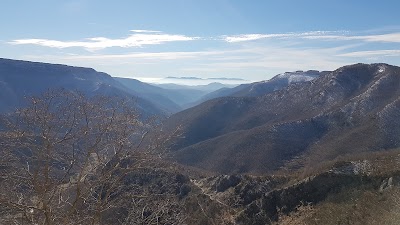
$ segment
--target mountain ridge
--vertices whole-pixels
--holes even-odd
[[[242,84],[238,86],[231,88],[220,89],[210,93],[201,98],[201,99],[195,103],[198,104],[214,98],[230,96],[239,97],[252,97],[261,96],[280,89],[284,88],[289,85],[296,83],[306,82],[314,79],[323,74],[329,73],[326,71],[322,71],[310,70],[308,71],[304,71],[286,72],[275,76],[268,80],[261,81],[250,83]]]
[[[137,96],[107,74],[102,72],[98,72],[92,68],[78,67],[59,64],[55,64],[8,59],[0,58],[0,84],[1,88],[0,93],[1,98],[5,100],[0,103],[1,112],[6,112],[14,109],[20,106],[24,103],[24,97],[33,95],[37,95],[49,90],[61,88],[71,91],[79,91],[88,95],[94,95],[99,94],[101,95],[116,96],[127,98],[134,98],[137,104],[136,105],[143,114],[152,115],[166,115],[166,112],[161,108],[148,101]]]
[[[380,131],[384,132],[382,121],[389,127],[390,138],[394,138],[400,131],[395,125],[389,126],[388,121],[398,115],[398,108],[392,105],[399,103],[400,85],[400,67],[383,64],[356,64],[343,67],[309,82],[291,85],[285,88],[260,97],[250,98],[236,97],[222,98],[210,101],[176,115],[184,123],[183,134],[186,138],[177,142],[175,146],[178,162],[186,163],[192,166],[223,172],[235,171],[240,172],[264,172],[276,170],[291,164],[293,168],[310,163],[310,159],[316,160],[318,155],[323,155],[322,159],[332,159],[340,154],[393,147],[397,147],[399,138],[394,139],[396,144],[388,144],[386,135],[367,139],[358,132],[362,131],[371,134],[375,127],[380,127]],[[378,115],[379,110],[384,112],[379,122],[371,122],[370,118]],[[346,145],[355,147],[351,150],[341,149]],[[353,144],[347,135],[357,139]],[[377,92],[372,95],[366,94],[373,91]],[[368,110],[372,112],[367,114],[361,114]],[[206,127],[207,121],[212,128]],[[390,88],[385,91],[385,85]],[[201,154],[206,149],[207,153]]]

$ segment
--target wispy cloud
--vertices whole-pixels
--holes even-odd
[[[158,31],[140,30],[132,30],[134,33],[125,38],[117,39],[113,39],[101,37],[88,38],[82,41],[64,41],[44,39],[20,39],[14,40],[9,42],[9,44],[18,45],[24,45],[28,44],[56,48],[61,48],[59,49],[74,47],[81,47],[90,50],[98,50],[106,48],[115,47],[127,48],[136,47],[141,47],[147,45],[157,45],[169,42],[188,41],[192,41],[198,39],[198,37],[190,37],[185,35],[173,34],[166,34]]]
[[[186,59],[199,57],[206,56],[218,55],[222,55],[226,52],[220,51],[194,51],[190,52],[139,52],[124,54],[113,54],[91,55],[79,55],[67,57],[70,59],[79,60],[104,60],[125,59],[137,59],[157,61],[158,60],[169,60]]]
[[[356,40],[368,42],[398,43],[400,43],[400,33],[394,33],[371,35],[349,35],[349,32],[343,31],[310,31],[312,32],[296,33],[286,33],[264,34],[246,34],[227,36],[221,36],[222,40],[223,40],[229,43],[252,41],[263,39],[299,39],[322,40],[328,40],[351,41]]]
[[[352,36],[350,35],[315,35],[305,36],[302,38],[308,39],[312,39],[317,40],[315,39],[324,40],[340,40],[345,41],[356,40],[368,42],[372,42],[393,43],[400,43],[400,33],[391,33],[387,34],[369,35]]]
[[[391,33],[387,34],[375,35],[361,36],[361,39],[372,42],[389,42],[400,43],[400,33]]]
[[[231,75],[252,80],[268,79],[268,75],[272,75],[286,71],[302,69],[313,69],[328,70],[337,68],[348,63],[344,57],[337,57],[344,49],[351,48],[353,45],[331,48],[306,48],[298,49],[294,46],[290,47],[273,44],[267,46],[236,46],[235,48],[198,51],[164,52],[135,52],[124,54],[102,54],[72,55],[56,56],[52,55],[46,56],[29,56],[23,57],[29,60],[43,60],[58,63],[65,63],[75,65],[94,67],[100,69],[113,75],[120,75],[124,74],[123,69],[126,71],[146,71],[141,73],[142,75],[177,74],[175,73],[188,74],[209,74],[214,76],[217,74]],[[358,61],[355,58],[351,63]],[[101,67],[93,65],[102,65]],[[159,68],[163,68],[161,72]],[[253,76],[248,77],[244,75]]]
[[[227,42],[232,43],[239,42],[252,41],[261,39],[274,38],[279,38],[287,36],[286,34],[241,34],[243,35],[226,36],[222,36],[223,39]]]
[[[131,32],[140,33],[163,33],[161,31],[153,30],[147,30],[133,29],[135,30],[130,30]]]
[[[400,50],[373,50],[371,51],[359,51],[340,54],[337,56],[352,57],[364,57],[381,56],[387,57],[396,56],[400,56]]]
[[[172,42],[177,42],[199,40],[222,40],[229,43],[236,43],[261,40],[264,39],[275,39],[304,40],[338,41],[355,41],[370,42],[393,43],[400,43],[400,33],[393,33],[370,35],[350,35],[350,32],[346,31],[313,31],[297,33],[293,32],[292,33],[254,34],[224,35],[217,37],[195,37],[179,34],[169,34],[154,30],[131,30],[132,34],[125,38],[113,39],[112,38],[100,37],[87,38],[79,41],[66,41],[46,39],[19,39],[10,41],[7,43],[14,45],[36,45],[61,49],[75,47],[80,47],[92,51],[114,47],[128,48],[141,47],[148,45],[157,45]]]
[[[101,37],[86,39],[82,41],[65,41],[41,39],[22,39],[8,42],[15,45],[22,44],[32,44],[62,49],[72,47],[86,48],[91,51],[82,53],[81,49],[70,49],[51,51],[46,55],[24,55],[23,59],[59,63],[65,63],[75,65],[93,67],[114,75],[134,74],[157,77],[163,75],[190,74],[214,76],[218,74],[247,78],[251,80],[267,79],[271,75],[287,71],[304,69],[332,70],[344,65],[360,62],[369,63],[379,61],[398,65],[400,36],[400,32],[396,31],[384,33],[340,31],[319,31],[265,34],[249,34],[202,37],[194,37],[177,34],[170,34],[154,30],[131,30],[132,34],[125,38],[115,39]],[[150,45],[157,45],[169,42],[194,41],[193,40],[203,41],[206,45],[197,42],[191,47],[176,45],[174,49],[168,48],[144,48],[140,50],[128,48]],[[111,47],[121,47],[126,49],[110,49],[106,51],[93,51]]]
[[[263,39],[272,39],[293,38],[303,38],[317,36],[325,36],[323,35],[338,33],[339,31],[312,31],[308,32],[298,33],[291,32],[293,33],[285,33],[265,34],[244,34],[228,36],[227,35],[221,36],[222,39],[227,42],[231,43],[238,42],[251,41]],[[345,31],[341,31],[340,30],[341,33]]]

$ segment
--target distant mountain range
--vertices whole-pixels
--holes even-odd
[[[206,85],[213,82],[220,83],[226,85],[236,85],[246,83],[250,83],[251,81],[239,78],[219,77],[204,78],[193,76],[185,76],[181,77],[173,76],[169,76],[164,78],[159,78],[153,81],[152,83],[157,84],[163,84],[172,83],[182,85],[194,86],[195,85]]]
[[[286,78],[290,86],[261,96],[262,92],[256,97],[249,97],[250,86],[241,94],[247,97],[224,97],[211,100],[176,114],[167,121],[166,127],[182,126],[184,138],[176,141],[172,147],[176,152],[176,160],[184,164],[224,173],[241,172],[266,172],[286,168],[297,168],[330,160],[345,154],[351,154],[395,148],[400,146],[400,81],[400,67],[383,64],[357,64],[340,68],[332,72],[312,73],[319,77],[309,82],[306,76],[301,83],[290,83],[291,75],[287,73],[279,75],[274,79]]]
[[[244,97],[246,91],[251,95],[256,95],[252,92],[259,89],[254,87],[269,85],[274,87],[270,90],[278,89],[286,85],[284,81],[280,86],[275,86],[275,78],[267,82],[261,82],[249,84],[245,84],[238,86],[214,82],[203,85],[181,85],[172,83],[160,84],[148,84],[135,79],[123,78],[113,78],[109,75],[105,73],[95,71],[94,69],[54,64],[5,59],[0,59],[0,82],[1,88],[0,95],[4,99],[0,104],[0,111],[5,112],[21,105],[24,101],[24,96],[35,95],[50,89],[59,88],[64,88],[70,90],[77,90],[90,95],[101,94],[125,96],[137,98],[139,107],[146,113],[162,115],[169,115],[198,104],[212,98],[231,95],[237,95],[241,90]],[[209,78],[205,79],[194,77],[168,77],[175,79],[225,80],[245,81],[237,78]],[[269,92],[261,90],[259,94]],[[251,87],[251,90],[245,90]]]
[[[213,82],[211,83],[210,83],[202,85],[186,85],[173,83],[153,84],[152,85],[164,88],[165,89],[172,89],[177,90],[175,89],[194,90],[198,90],[203,92],[206,93],[212,92],[223,88],[231,88],[237,86],[235,85],[224,84],[217,82]]]
[[[79,91],[89,95],[94,95],[98,94],[114,96],[120,96],[135,99],[137,106],[144,114],[163,115],[169,115],[187,108],[206,94],[221,88],[233,86],[214,82],[206,85],[201,85],[193,86],[170,84],[153,85],[142,82],[138,80],[125,78],[114,78],[105,73],[98,72],[90,68],[76,67],[64,65],[5,59],[0,59],[0,96],[2,100],[0,103],[0,112],[8,112],[22,105],[26,96],[37,95],[50,89],[63,88],[72,91]]]
[[[119,82],[131,90],[136,92],[138,96],[139,96],[152,102],[162,105],[167,108],[170,112],[174,113],[180,111],[189,107],[196,103],[197,101],[205,95],[213,91],[223,88],[231,87],[233,85],[227,85],[219,83],[214,82],[206,85],[182,85],[170,83],[162,84],[148,84],[135,79],[127,78],[114,78]]]
[[[173,79],[190,80],[225,80],[242,81],[246,81],[245,79],[237,78],[228,78],[224,77],[216,78],[207,78],[191,77],[181,77],[169,76],[164,79]]]

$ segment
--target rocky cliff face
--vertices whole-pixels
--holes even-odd
[[[337,162],[319,172],[313,173],[304,178],[295,178],[297,175],[280,176],[222,175],[200,179],[195,182],[209,198],[218,204],[225,205],[234,209],[235,224],[318,224],[318,221],[322,221],[326,224],[335,224],[344,219],[350,224],[357,222],[364,224],[373,224],[379,221],[395,221],[389,217],[393,216],[396,212],[390,205],[395,204],[399,196],[397,192],[400,184],[400,172],[392,166],[397,165],[395,158],[397,154],[393,152],[377,156],[372,156],[370,160],[358,160]],[[335,210],[348,210],[336,215],[331,215]],[[387,210],[385,214],[379,214],[379,206]],[[383,168],[384,164],[390,164],[392,169]],[[371,199],[362,199],[369,195]]]

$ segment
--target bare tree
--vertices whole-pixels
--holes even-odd
[[[133,109],[128,102],[120,99],[99,96],[87,98],[81,94],[58,90],[48,92],[39,97],[31,97],[27,106],[4,118],[0,130],[1,159],[0,172],[0,212],[4,222],[16,224],[42,224],[46,225],[61,224],[102,224],[102,217],[106,211],[115,207],[115,196],[122,187],[121,183],[128,173],[156,160],[154,150],[161,145],[162,139],[157,136],[159,141],[149,141],[147,147],[143,147],[143,141],[149,131],[155,126],[151,121],[144,122],[139,117],[138,112]]]

